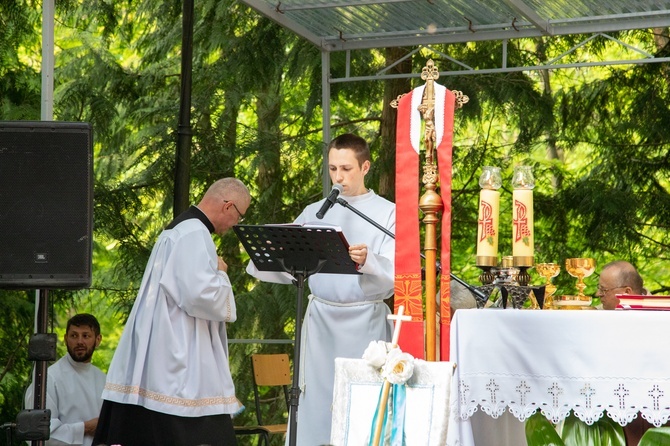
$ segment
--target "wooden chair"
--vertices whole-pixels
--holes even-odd
[[[235,426],[235,435],[259,435],[259,446],[262,438],[265,445],[269,446],[270,435],[277,434],[286,434],[288,424],[264,424],[262,413],[263,407],[282,399],[286,405],[280,404],[281,408],[289,409],[289,387],[292,383],[289,359],[288,354],[253,354],[251,358],[252,364],[254,397],[257,425],[245,426]],[[275,387],[270,397],[261,398],[259,387]]]

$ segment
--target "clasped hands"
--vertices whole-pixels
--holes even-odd
[[[359,265],[362,266],[365,264],[367,257],[368,250],[366,244],[357,244],[349,246],[349,254],[352,260]]]

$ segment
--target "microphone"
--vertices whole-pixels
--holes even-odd
[[[325,201],[318,212],[316,214],[317,219],[323,219],[323,218],[327,212],[335,203],[339,194],[344,190],[340,184],[334,184],[330,192]]]

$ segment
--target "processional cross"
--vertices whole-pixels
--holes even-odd
[[[440,221],[439,214],[445,210],[442,198],[436,191],[438,182],[437,159],[438,146],[436,124],[436,93],[435,82],[439,77],[439,72],[433,61],[429,59],[422,70],[421,77],[425,82],[420,105],[416,109],[421,115],[423,123],[423,142],[425,150],[422,181],[426,192],[420,197],[418,205],[424,215],[423,222],[425,226],[424,238],[425,280],[425,310],[426,314],[425,339],[426,346],[425,351],[427,360],[432,361],[436,360],[437,312],[435,298],[437,291],[437,225]],[[455,99],[455,109],[461,108],[470,99],[460,91],[452,91]],[[421,307],[421,296],[417,296],[419,301],[409,307],[410,314],[418,320],[422,320]],[[444,309],[442,313],[444,320],[449,321],[449,307],[448,302],[443,302]],[[403,94],[390,103],[393,108],[398,108]],[[411,296],[407,299],[414,302],[415,296]],[[451,199],[449,186],[447,200]],[[413,172],[407,172],[408,175],[418,175]],[[414,311],[419,311],[419,314],[411,314]],[[446,185],[442,183],[443,189],[447,189]],[[445,262],[447,270],[449,265]],[[422,345],[424,340],[419,340]]]

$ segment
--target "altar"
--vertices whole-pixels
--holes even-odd
[[[590,424],[605,415],[622,425],[628,424],[639,411],[645,419],[656,426],[664,424],[670,416],[670,312],[657,311],[501,310],[470,309],[456,311],[451,327],[450,360],[456,364],[450,399],[450,415],[447,446],[525,445],[524,421],[539,409],[552,422],[560,422],[573,410],[580,419]]]

